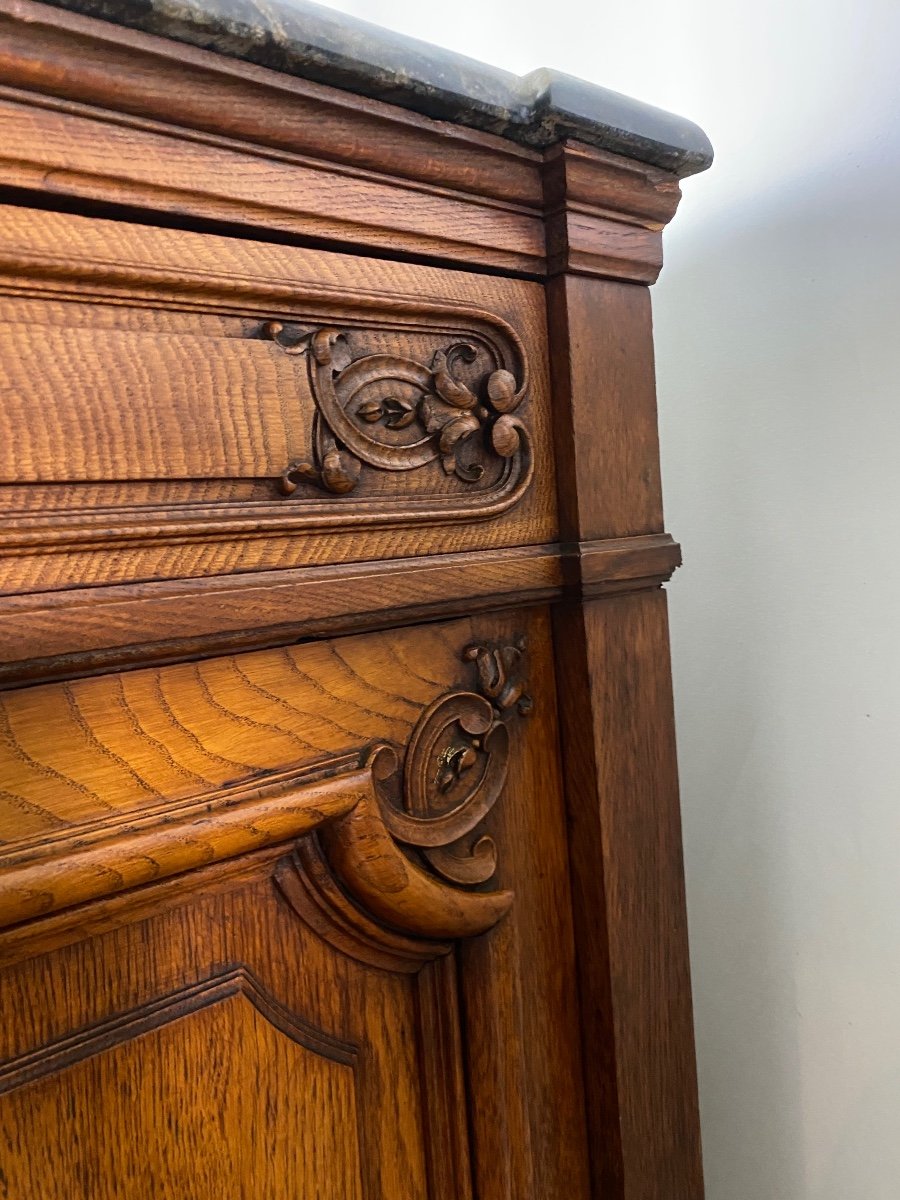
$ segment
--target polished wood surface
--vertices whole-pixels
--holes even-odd
[[[251,570],[544,542],[555,537],[544,299],[538,284],[62,214],[7,206],[0,222],[0,296],[6,290],[0,330],[6,392],[0,462],[0,595]],[[337,389],[360,446],[352,495],[334,494],[314,469],[285,492],[284,478],[295,463],[324,458],[323,406]],[[450,418],[471,411],[442,398],[460,388],[514,426],[515,444],[494,446],[480,426],[464,432],[454,464],[471,470],[449,471],[436,436],[447,437]],[[425,390],[433,393],[432,411],[411,410],[405,423],[377,407],[385,399],[413,405]],[[487,392],[501,371],[512,387],[509,411],[499,412]],[[320,334],[338,339],[332,364],[318,364],[310,339]],[[385,470],[380,446],[393,448],[397,461]]]
[[[333,242],[348,249],[437,260],[535,276],[569,267],[652,283],[661,266],[661,231],[681,196],[675,175],[574,144],[561,167],[553,148],[547,158],[504,140],[331,89],[22,0],[4,0],[0,6],[0,62],[4,84],[0,100],[6,138],[0,157],[0,184],[90,202],[201,220]]]
[[[661,234],[681,195],[670,173],[570,141],[539,153],[481,133],[26,0],[0,0],[0,1010],[0,1196],[13,1200],[288,1200],[703,1200],[665,596],[681,552],[663,526],[648,288],[661,267]]]
[[[494,1195],[492,1178],[528,1167],[553,1194],[583,1195],[585,1167],[578,1088],[556,1096],[557,1071],[577,1079],[574,961],[548,616],[538,612],[402,631],[387,642],[378,634],[216,661],[204,667],[174,667],[15,692],[6,696],[4,778],[8,779],[0,889],[6,920],[26,921],[0,935],[8,1013],[0,1078],[2,1126],[16,1152],[3,1163],[12,1196],[181,1195],[212,1197],[257,1177],[252,1163],[268,1153],[267,1175],[286,1197],[293,1186],[336,1197],[361,1183],[375,1196],[424,1195],[426,1170],[441,1195],[465,1195],[469,1133],[461,1126],[461,1079],[479,1078],[485,1086],[469,1098],[476,1150],[483,1161],[477,1195]],[[370,803],[380,812],[371,758],[357,755],[351,769],[346,746],[409,746],[407,764],[415,759],[415,736],[432,745],[422,715],[470,695],[509,736],[508,781],[483,816],[498,853],[497,877],[487,891],[470,891],[425,873],[384,834],[373,842]],[[233,804],[231,822],[221,820],[223,777],[249,773],[272,793],[287,773],[272,774],[272,761],[293,763],[293,821],[267,827],[259,805]],[[477,663],[459,647],[511,644],[525,643],[528,699],[513,678],[488,702]],[[449,954],[454,940],[495,924],[506,917],[480,950],[492,964],[426,965]],[[513,1079],[522,1122],[516,1142],[495,1147],[494,1109]],[[29,705],[66,712],[54,747],[29,741]],[[197,890],[189,868],[231,857],[239,873]],[[119,1112],[116,1141],[89,1136],[97,1113],[124,1100],[134,1120]],[[96,903],[88,906],[77,855],[89,845]],[[23,894],[21,863],[40,863],[43,892]],[[329,882],[328,864],[375,915],[367,917]],[[192,1130],[217,1113],[212,1142],[195,1156]],[[463,772],[446,795],[463,807],[478,791]],[[121,868],[125,854],[151,860],[145,885]],[[191,798],[189,826],[177,795],[206,783],[206,812]],[[450,1123],[461,1159],[448,1160],[437,1132]],[[360,816],[367,824],[356,861],[357,834],[342,827]],[[503,1040],[482,1045],[484,1013]],[[40,1124],[45,1149],[35,1154],[28,1131]],[[405,893],[398,872],[431,888]],[[297,843],[304,823],[328,836]],[[314,778],[330,762],[333,773],[327,791]],[[37,1009],[21,1001],[39,988],[44,999]],[[194,1097],[186,1112],[177,1101],[183,1089]],[[270,841],[278,856],[251,851]],[[71,1112],[85,1125],[72,1139]],[[313,782],[297,782],[304,763]],[[31,812],[30,834],[18,817]],[[211,1091],[202,1085],[212,1063]]]

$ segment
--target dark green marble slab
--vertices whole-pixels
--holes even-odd
[[[48,0],[56,6],[265,66],[271,69],[375,98],[430,116],[499,135],[528,147],[543,148],[568,137],[687,176],[707,168],[712,160],[712,148],[704,132],[692,122],[554,70],[540,69],[521,77],[387,30],[304,0],[128,0]]]

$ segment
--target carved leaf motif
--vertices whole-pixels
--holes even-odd
[[[282,476],[281,485],[283,494],[290,495],[296,490],[299,482],[305,480],[317,484],[324,489],[335,494],[345,494],[353,490],[358,480],[361,468],[360,462],[351,456],[343,453],[334,446],[323,455],[321,470],[311,463],[299,461],[290,464]]]
[[[523,716],[532,712],[532,700],[526,693],[523,671],[525,644],[523,639],[515,643],[496,646],[473,644],[464,649],[463,658],[476,664],[481,692],[492,701],[501,712],[515,705]]]
[[[295,494],[299,481],[311,482],[335,494],[347,494],[357,485],[363,463],[382,470],[410,471],[438,459],[446,473],[472,484],[483,478],[489,459],[516,460],[519,472],[530,478],[530,447],[527,431],[520,421],[507,415],[521,403],[526,387],[517,388],[515,376],[504,368],[490,370],[479,386],[480,397],[456,372],[458,362],[476,363],[480,352],[472,343],[460,342],[434,352],[430,366],[389,354],[374,354],[353,360],[346,336],[336,330],[324,329],[302,335],[290,331],[279,321],[270,321],[264,330],[287,354],[309,353],[310,376],[320,424],[314,462],[293,462],[283,475],[282,488],[285,495]],[[389,435],[418,425],[424,434],[417,441],[379,436],[379,425]],[[388,379],[402,385],[397,394],[383,397],[383,385]],[[374,385],[382,390],[382,395],[365,395]]]
[[[521,638],[512,643],[475,643],[463,649],[462,660],[475,665],[479,691],[451,691],[435,699],[422,714],[413,731],[400,777],[398,749],[382,742],[368,747],[359,754],[358,765],[370,773],[368,783],[334,819],[322,818],[314,836],[303,841],[291,863],[282,863],[276,878],[287,900],[336,947],[374,965],[409,971],[450,947],[433,940],[478,935],[493,926],[510,908],[514,895],[509,890],[481,888],[495,874],[498,852],[492,839],[477,828],[501,795],[506,779],[510,742],[508,716],[515,705],[521,714],[529,710],[523,679],[525,642]]]
[[[389,428],[402,429],[412,424],[417,419],[416,407],[407,401],[400,398],[388,397],[382,404],[382,408],[385,415],[385,423]]]
[[[494,424],[491,431],[491,441],[494,449],[502,458],[508,458],[515,454],[520,445],[519,428],[518,422],[508,416],[501,416]]]
[[[477,405],[477,398],[465,384],[454,378],[450,371],[453,358],[460,357],[469,362],[474,362],[478,354],[473,346],[467,343],[460,343],[444,351],[440,350],[435,352],[432,362],[432,369],[434,377],[434,388],[440,398],[453,407],[459,409],[471,409]]]
[[[369,423],[375,423],[381,419],[384,411],[382,403],[372,400],[362,403],[357,410],[357,415]]]

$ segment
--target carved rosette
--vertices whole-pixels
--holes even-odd
[[[339,496],[355,490],[364,466],[382,471],[405,472],[439,461],[445,473],[473,486],[479,484],[492,464],[501,468],[493,490],[517,497],[528,487],[533,469],[529,431],[515,414],[527,391],[527,377],[520,386],[510,370],[489,363],[475,391],[460,377],[459,364],[477,364],[481,352],[473,342],[461,341],[436,349],[427,364],[393,354],[373,353],[353,360],[346,335],[334,328],[293,336],[281,322],[270,321],[263,332],[288,354],[308,356],[311,387],[316,406],[313,461],[292,461],[282,476],[282,493],[292,497],[304,482]]]

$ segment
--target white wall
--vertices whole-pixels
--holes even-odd
[[[708,1200],[898,1200],[900,1184],[900,454],[900,0],[652,0],[604,5],[580,0],[460,0],[437,7],[405,0],[338,0],[336,6],[518,72],[549,65],[691,116],[709,132],[719,156],[711,172],[686,183],[682,209],[666,237],[667,266],[654,294],[668,527],[684,544],[687,564],[670,588],[697,1034]]]

